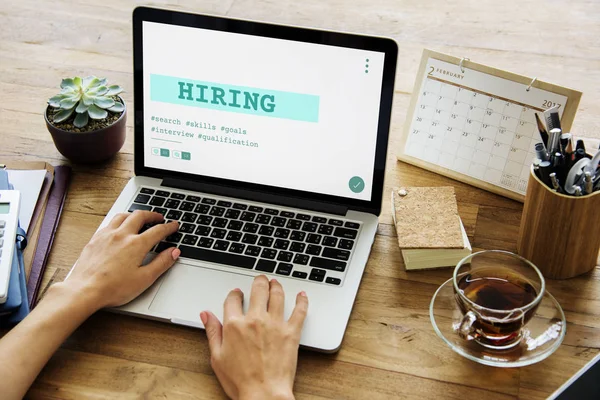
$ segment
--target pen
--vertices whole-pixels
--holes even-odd
[[[540,142],[535,144],[535,150],[536,156],[539,160],[543,161],[547,161],[549,159],[547,151],[545,146],[544,143]]]
[[[546,148],[548,145],[548,140],[549,136],[547,131],[541,119],[540,118],[538,113],[535,113],[535,116],[538,129],[539,132],[543,143]]]
[[[541,161],[539,165],[540,178],[544,184],[548,186],[548,187],[552,187],[551,181],[549,176],[552,171],[552,167],[550,161]]]
[[[593,192],[593,186],[592,175],[591,173],[586,171],[584,174],[584,185],[586,194],[589,194]]]
[[[553,189],[557,192],[560,192],[560,187],[555,171],[548,176],[550,177]]]
[[[572,135],[569,133],[563,133],[560,137],[560,151],[564,153],[568,144],[572,139]]]
[[[586,158],[587,154],[586,154],[584,149],[579,148],[579,149],[576,150],[573,156],[573,159],[574,163],[580,160],[581,159]]]
[[[576,149],[583,149],[584,153],[585,151],[585,145],[583,140],[582,139],[578,139],[576,145]]]
[[[549,143],[547,149],[550,155],[551,154],[555,154],[555,152],[559,150],[559,142],[560,136],[562,132],[559,128],[554,128],[550,130]]]
[[[536,176],[541,179],[540,170],[539,171],[540,163],[543,161],[537,158],[533,160],[533,169]]]
[[[580,196],[582,195],[582,191],[580,186],[575,186],[575,188],[574,195],[576,196]]]

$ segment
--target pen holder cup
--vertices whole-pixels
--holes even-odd
[[[544,277],[552,279],[566,279],[589,272],[597,265],[600,246],[600,190],[589,195],[575,197],[557,193],[544,184],[535,174],[532,167],[530,174],[518,238],[517,246],[518,254],[529,260],[540,269]]]

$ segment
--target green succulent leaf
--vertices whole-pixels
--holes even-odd
[[[92,75],[85,77],[82,80],[82,86],[83,88],[87,88],[92,80],[96,77],[94,76],[90,76]]]
[[[71,88],[74,90],[77,89],[77,85],[75,83],[74,79],[70,78],[65,78],[67,79],[63,79],[60,86],[62,89]]]
[[[82,98],[83,103],[87,106],[91,106],[93,103],[95,97],[90,95],[86,93],[86,94],[83,95]]]
[[[98,120],[103,119],[107,117],[108,113],[107,111],[98,107],[94,104],[92,104],[88,109],[88,111],[90,118]]]
[[[73,125],[79,128],[81,128],[85,127],[88,123],[89,119],[88,114],[88,112],[83,112],[81,113],[77,113],[76,117],[74,119]]]
[[[48,104],[53,107],[58,108],[60,105],[60,101],[66,98],[68,96],[65,94],[59,94],[52,97],[48,100]]]
[[[72,94],[77,92],[77,90],[76,89],[72,87],[67,87],[69,88],[63,88],[60,93],[63,94]]]
[[[73,97],[68,97],[62,100],[61,100],[59,104],[61,109],[70,109],[74,107],[77,103],[78,99],[72,98]]]
[[[125,108],[124,105],[118,102],[114,102],[116,103],[111,107],[106,110],[116,113],[123,112]]]
[[[69,118],[72,114],[74,110],[74,108],[69,108],[71,109],[64,109],[55,114],[53,118],[53,122],[55,123],[59,123],[64,121]]]
[[[83,100],[79,102],[75,110],[78,113],[83,113],[87,112],[89,106],[84,103]]]
[[[87,85],[84,86],[84,88],[88,89],[88,90],[101,85],[100,83],[100,79],[94,76],[90,77],[88,77],[85,79],[92,78],[88,81]]]
[[[105,94],[105,96],[112,96],[120,94],[123,90],[120,86],[116,85],[112,85],[108,87],[108,90]]]
[[[82,81],[82,79],[81,78],[76,76],[76,77],[73,78],[73,81],[77,88],[81,87]]]
[[[103,78],[99,79],[99,86],[105,86],[107,82],[107,78]]]
[[[87,92],[88,94],[99,95],[104,95],[108,90],[109,89],[105,86],[99,86],[95,88],[90,90]]]
[[[95,98],[94,103],[97,106],[103,109],[106,109],[111,107],[114,106],[115,102],[114,100],[108,97],[100,96]]]

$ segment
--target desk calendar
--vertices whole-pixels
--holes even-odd
[[[558,105],[563,131],[569,132],[581,96],[580,92],[543,82],[429,50],[424,50],[398,154],[398,159],[522,202],[526,191],[531,163],[535,156],[534,145],[541,141],[534,114]]]

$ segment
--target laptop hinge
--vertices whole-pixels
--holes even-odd
[[[301,209],[343,216],[347,213],[349,207],[329,203],[291,197],[269,193],[241,189],[212,184],[195,182],[173,178],[164,178],[162,182],[162,186],[194,191],[248,200]]]

